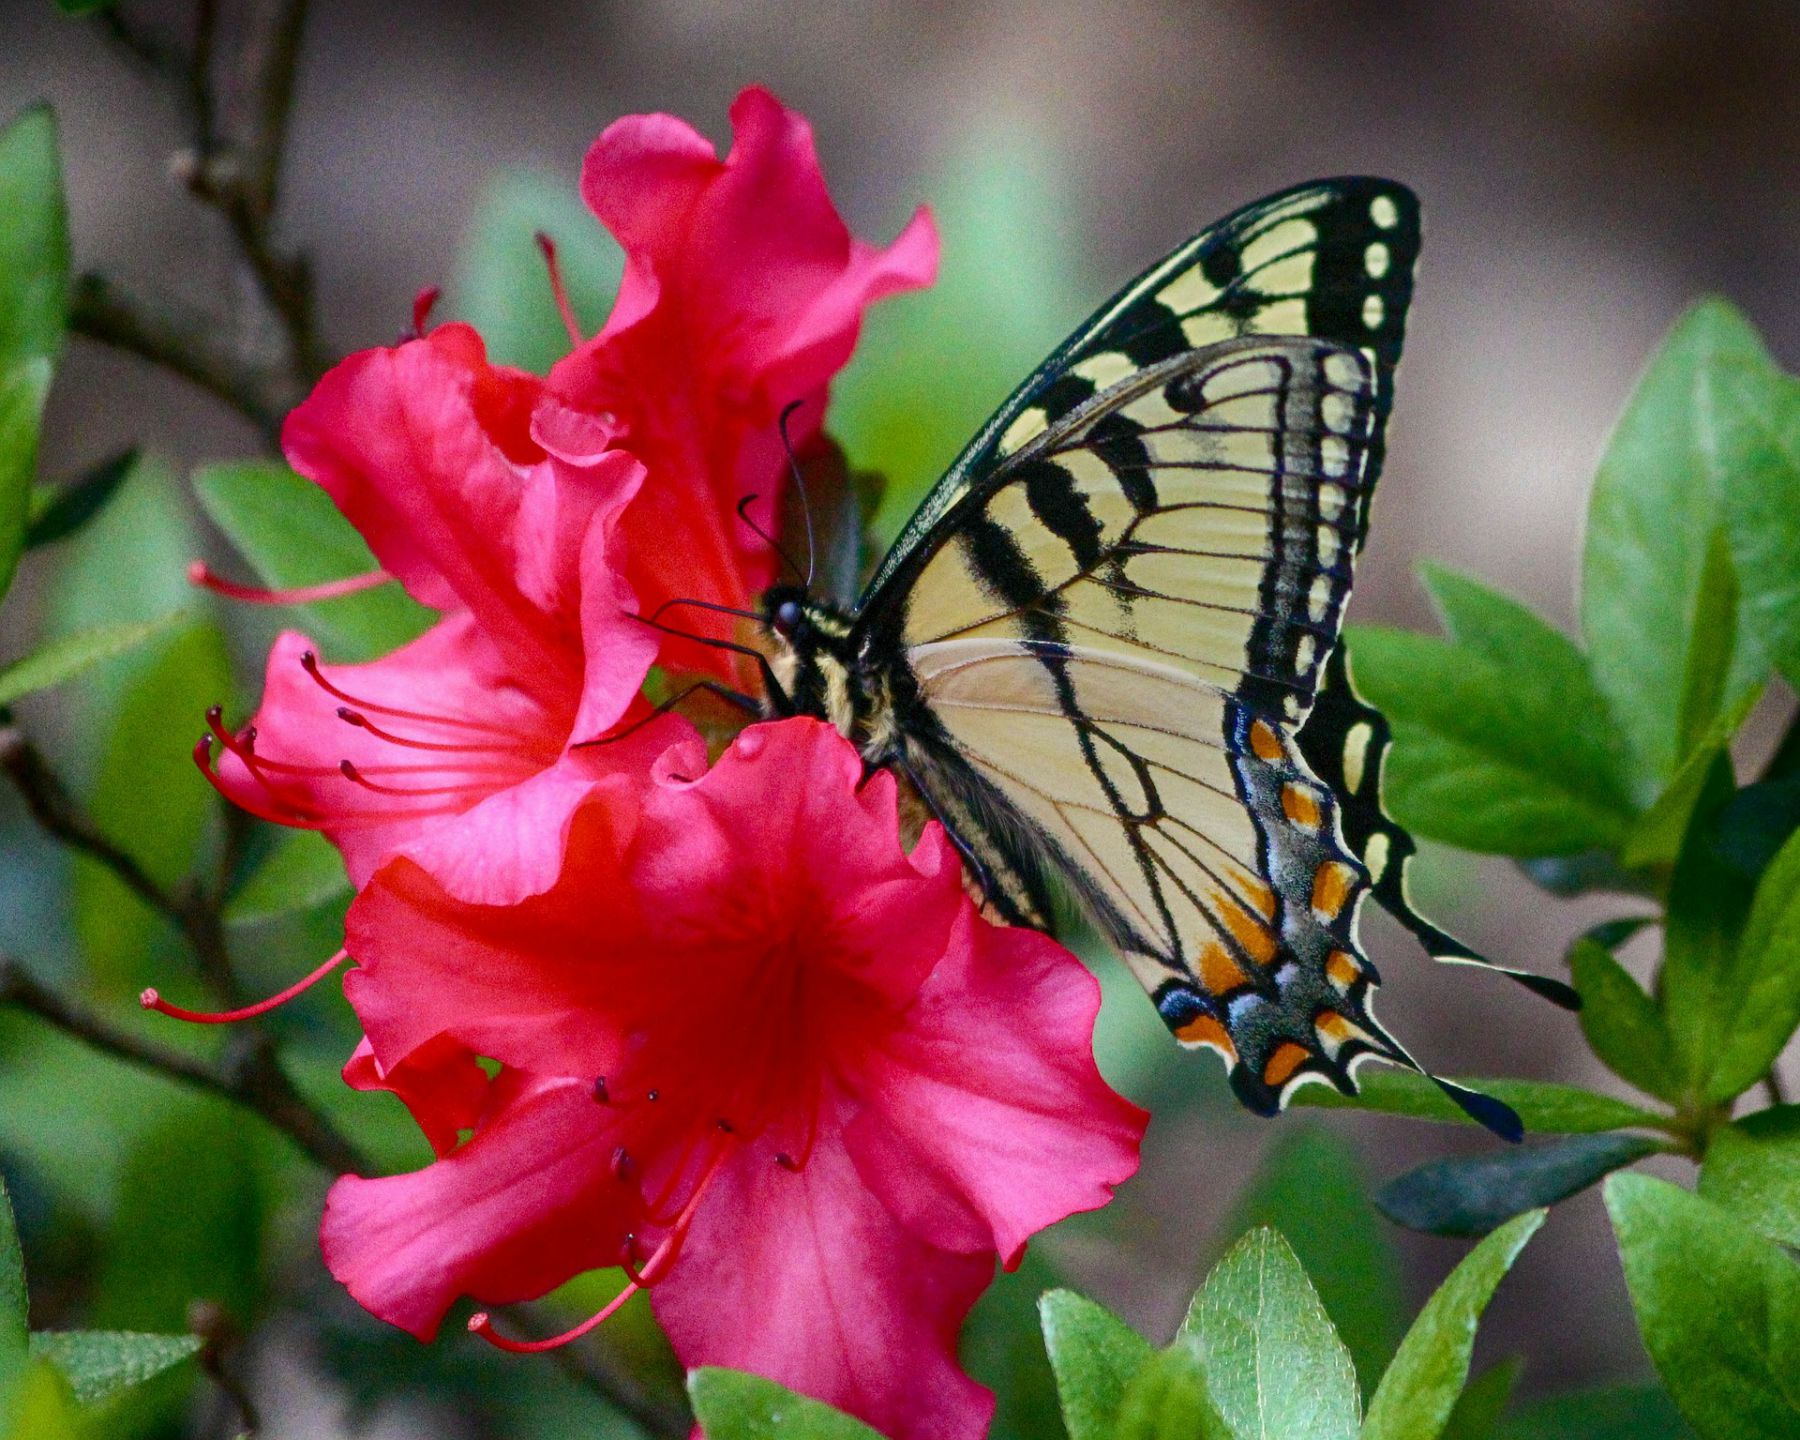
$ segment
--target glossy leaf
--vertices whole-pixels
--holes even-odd
[[[194,475],[194,490],[208,517],[224,531],[266,585],[276,589],[310,585],[367,573],[379,568],[365,543],[320,487],[273,461],[242,461],[207,467]],[[328,659],[359,662],[384,654],[422,633],[433,620],[433,613],[408,597],[396,582],[335,599],[294,607],[295,625],[317,641]]]
[[[348,896],[351,888],[341,856],[323,836],[309,830],[283,830],[277,835],[267,855],[225,905],[222,917],[231,925],[258,924],[326,904],[335,899]]]
[[[1800,1248],[1800,1105],[1786,1104],[1760,1111],[1714,1131],[1709,1138],[1699,1180],[1699,1194],[1731,1212],[1764,1235],[1787,1246]]]
[[[1721,1101],[1741,1093],[1766,1073],[1800,1024],[1800,835],[1792,836],[1760,879],[1732,968],[1730,1002],[1735,1000],[1735,1012],[1725,1024],[1719,1053],[1706,1088],[1708,1098]]]
[[[493,361],[543,374],[572,347],[555,302],[544,257],[534,237],[540,231],[552,237],[569,298],[584,333],[593,334],[607,317],[623,271],[623,256],[616,243],[581,202],[571,179],[525,169],[500,172],[486,186],[463,235],[449,299],[454,313],[474,325],[484,338]]]
[[[1133,1377],[1157,1353],[1149,1343],[1104,1307],[1071,1291],[1057,1290],[1044,1294],[1039,1303],[1044,1341],[1056,1379],[1064,1424],[1070,1440],[1112,1440],[1124,1395]]]
[[[161,884],[172,887],[190,873],[198,859],[217,805],[216,796],[196,768],[191,753],[207,707],[230,695],[230,671],[223,635],[211,621],[196,621],[178,629],[154,649],[151,665],[125,691],[88,804],[89,813],[107,836],[126,850]],[[76,928],[97,980],[121,991],[134,991],[146,981],[145,956],[152,937],[166,924],[98,861],[78,861],[74,885]]]
[[[1789,1440],[1800,1431],[1800,1270],[1788,1254],[1741,1223],[1721,1207],[1666,1182],[1642,1175],[1621,1175],[1608,1180],[1606,1195],[1640,1332],[1657,1371],[1700,1440]]]
[[[1737,642],[1736,620],[1739,600],[1736,572],[1723,524],[1715,528],[1708,542],[1688,631],[1690,640],[1677,723],[1678,760],[1685,761],[1713,725],[1724,704]]]
[[[1105,1433],[1109,1440],[1244,1440],[1247,1435],[1263,1432],[1240,1432],[1227,1423],[1211,1396],[1198,1342],[1180,1337],[1167,1350],[1152,1355],[1127,1384],[1120,1403],[1115,1427]],[[1294,1440],[1307,1440],[1307,1432],[1295,1432]]]
[[[1521,1117],[1528,1132],[1578,1134],[1656,1126],[1660,1119],[1654,1113],[1615,1098],[1567,1084],[1505,1079],[1458,1079],[1459,1084],[1482,1091],[1511,1106]],[[1320,1086],[1306,1086],[1294,1094],[1293,1105],[1331,1109],[1350,1108],[1468,1125],[1476,1123],[1424,1076],[1397,1069],[1364,1072],[1359,1076],[1360,1094],[1351,1098]]]
[[[1747,785],[1730,798],[1719,812],[1714,847],[1719,859],[1738,874],[1753,881],[1760,877],[1789,838],[1800,830],[1800,775],[1786,774]]]
[[[140,460],[139,450],[132,448],[103,461],[69,483],[56,487],[41,487],[34,495],[29,515],[25,538],[26,549],[42,547],[64,539],[77,532],[101,512]]]
[[[1441,1440],[1493,1440],[1524,1367],[1522,1358],[1515,1356],[1490,1367],[1470,1382],[1457,1401],[1441,1433]]]
[[[1370,1197],[1355,1149],[1337,1135],[1318,1126],[1295,1123],[1283,1127],[1272,1138],[1257,1173],[1243,1190],[1219,1233],[1228,1242],[1261,1225],[1274,1229],[1288,1242],[1317,1291],[1327,1313],[1352,1356],[1363,1393],[1370,1393],[1399,1341],[1405,1322],[1398,1259]]]
[[[1745,460],[1724,475],[1724,511],[1742,591],[1742,627],[1773,659],[1791,683],[1800,681],[1800,380],[1760,363],[1747,363],[1733,370],[1734,387],[1748,394],[1750,402],[1733,408],[1727,416],[1740,427]]]
[[[1502,1424],[1498,1440],[1691,1440],[1691,1433],[1665,1390],[1655,1386],[1625,1386],[1616,1388],[1580,1391],[1540,1401]]]
[[[1673,1100],[1681,1087],[1669,1031],[1655,1002],[1603,945],[1586,938],[1579,940],[1569,954],[1573,980],[1584,1004],[1578,1020],[1592,1050],[1615,1074],[1646,1093]]]
[[[39,1332],[31,1337],[31,1355],[52,1363],[68,1381],[78,1401],[89,1405],[142,1383],[196,1354],[203,1344],[197,1336],[110,1331]]]
[[[1746,463],[1746,448],[1738,426],[1726,418],[1734,407],[1756,404],[1756,387],[1744,383],[1743,374],[1773,367],[1757,333],[1736,309],[1720,299],[1698,303],[1677,322],[1651,359],[1616,426],[1598,471],[1588,512],[1580,594],[1582,624],[1596,682],[1628,744],[1641,799],[1649,800],[1665,786],[1682,760],[1681,711],[1691,656],[1717,639],[1694,632],[1709,547],[1723,516],[1725,478]],[[1758,679],[1763,666],[1749,646],[1740,646],[1722,693],[1735,694]]]
[[[1454,1236],[1483,1236],[1521,1212],[1559,1202],[1660,1148],[1657,1141],[1634,1135],[1573,1135],[1553,1142],[1431,1162],[1403,1174],[1381,1189],[1374,1203],[1395,1223],[1427,1233]]]
[[[41,417],[52,374],[49,360],[32,358],[0,371],[0,599],[5,597],[25,547]]]
[[[773,1381],[757,1376],[716,1367],[703,1367],[689,1373],[688,1388],[696,1416],[708,1440],[881,1440],[875,1430],[819,1401],[794,1394]]]
[[[193,617],[182,612],[173,612],[145,621],[107,625],[50,640],[35,652],[0,669],[0,706],[10,705],[25,696],[47,690],[79,676],[92,667],[143,645]]]
[[[1743,692],[1716,717],[1688,751],[1666,789],[1632,827],[1620,857],[1622,864],[1634,868],[1674,863],[1705,788],[1710,771],[1762,697],[1762,687],[1755,686]]]
[[[1343,1440],[1356,1435],[1361,1408],[1353,1363],[1293,1251],[1277,1232],[1263,1227],[1245,1236],[1215,1265],[1191,1305],[1181,1331],[1196,1343],[1213,1403],[1240,1440]]]
[[[1433,1440],[1441,1434],[1466,1383],[1478,1322],[1497,1286],[1545,1217],[1541,1210],[1516,1217],[1482,1241],[1458,1265],[1421,1310],[1371,1400],[1360,1440]]]
[[[1616,761],[1607,743],[1614,730],[1599,707],[1578,651],[1529,612],[1490,594],[1483,599],[1488,625],[1511,624],[1516,636],[1516,659],[1496,658],[1500,641],[1483,639],[1493,650],[1381,627],[1356,627],[1352,632],[1358,687],[1389,719],[1395,739],[1384,769],[1384,796],[1397,819],[1414,831],[1467,849],[1520,856],[1567,854],[1619,844],[1634,814],[1615,776]],[[1528,656],[1560,654],[1560,663],[1533,668]]]

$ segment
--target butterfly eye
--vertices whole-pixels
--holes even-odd
[[[794,600],[785,600],[777,608],[773,617],[773,627],[778,635],[786,638],[792,635],[799,627],[802,621],[802,612],[800,604]]]

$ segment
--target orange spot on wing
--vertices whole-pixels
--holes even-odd
[[[1361,976],[1361,968],[1350,953],[1337,949],[1329,954],[1326,961],[1326,972],[1329,979],[1341,989],[1348,989]]]
[[[1311,1058],[1310,1053],[1298,1043],[1287,1041],[1277,1047],[1264,1066],[1263,1080],[1272,1087],[1279,1087],[1286,1083],[1300,1067]]]
[[[1258,758],[1268,762],[1276,762],[1285,758],[1285,752],[1279,737],[1273,728],[1265,721],[1255,720],[1250,727],[1250,741],[1253,754]]]
[[[1341,1044],[1355,1035],[1356,1027],[1344,1016],[1335,1012],[1325,1011],[1315,1018],[1315,1029],[1321,1038],[1334,1046]]]
[[[1355,879],[1355,872],[1344,862],[1333,860],[1320,865],[1315,874],[1312,895],[1313,910],[1321,920],[1330,921],[1338,916],[1348,898]]]
[[[1226,1059],[1228,1063],[1235,1064],[1237,1060],[1236,1048],[1224,1026],[1215,1017],[1202,1015],[1188,1022],[1174,1032],[1178,1040],[1186,1044],[1203,1044],[1218,1050]]]
[[[1276,937],[1261,921],[1229,898],[1215,895],[1213,899],[1226,929],[1249,957],[1260,965],[1267,966],[1274,958],[1277,948]]]
[[[1207,990],[1215,996],[1226,994],[1248,983],[1249,978],[1223,945],[1213,943],[1202,947],[1198,959],[1198,977]]]
[[[1287,783],[1282,788],[1282,805],[1284,813],[1290,821],[1308,831],[1318,831],[1322,821],[1322,810],[1317,794],[1308,787],[1293,783]]]

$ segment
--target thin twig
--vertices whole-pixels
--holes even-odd
[[[616,1354],[595,1343],[590,1340],[564,1345],[547,1352],[571,1378],[602,1395],[617,1409],[638,1423],[648,1434],[668,1440],[683,1440],[692,1432],[692,1418],[684,1406],[656,1394],[629,1371]],[[534,1339],[545,1338],[566,1328],[566,1322],[546,1312],[542,1305],[526,1301],[500,1310],[519,1331]]]
[[[168,299],[129,292],[116,281],[93,273],[78,278],[71,296],[71,328],[79,335],[137,355],[174,373],[217,396],[249,419],[272,442],[278,441],[283,417],[305,394],[305,381],[282,368],[250,359],[241,348],[217,338],[222,325],[218,319]]]
[[[1773,1065],[1763,1078],[1762,1083],[1765,1091],[1773,1105],[1780,1106],[1788,1103],[1784,1086],[1777,1070]]]

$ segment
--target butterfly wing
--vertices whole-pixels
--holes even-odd
[[[904,590],[867,619],[876,653],[904,654],[901,737],[907,768],[965,846],[1011,918],[1041,919],[1043,868],[1061,871],[1149,989],[1177,1037],[1221,1051],[1244,1103],[1270,1111],[1309,1078],[1352,1088],[1351,1063],[1369,1053],[1411,1064],[1368,1012],[1373,975],[1354,933],[1368,874],[1343,841],[1334,797],[1305,763],[1292,734],[1308,717],[1341,620],[1376,424],[1376,365],[1362,352],[1307,338],[1237,338],[1146,367],[1071,411],[1015,454],[993,484],[962,502]],[[1451,1088],[1503,1134],[1517,1128],[1507,1111]]]

